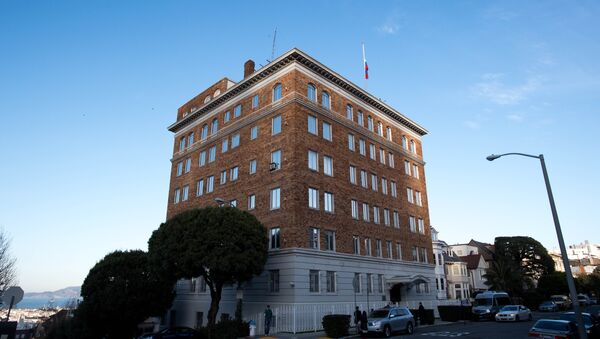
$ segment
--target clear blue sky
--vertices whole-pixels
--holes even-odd
[[[447,243],[468,242],[471,238],[493,243],[495,236],[526,235],[536,238],[549,249],[558,246],[539,164],[535,159],[508,157],[490,163],[484,158],[491,153],[520,152],[545,155],[567,244],[588,240],[600,243],[598,198],[600,101],[600,4],[596,1],[372,1],[236,2],[164,1],[1,1],[0,12],[0,225],[12,238],[12,254],[17,257],[20,285],[27,291],[51,290],[82,283],[90,268],[108,252],[119,249],[147,249],[147,239],[165,218],[173,137],[165,128],[175,120],[176,108],[205,88],[225,76],[237,81],[242,77],[243,62],[250,58],[263,65],[271,54],[273,31],[277,26],[276,56],[296,46],[355,83],[363,86],[361,42],[366,44],[370,75],[368,90],[429,130],[423,141],[431,221]]]

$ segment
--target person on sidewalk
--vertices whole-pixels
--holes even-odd
[[[354,323],[356,330],[357,335],[360,331],[360,328],[361,312],[358,306],[355,307],[354,318]]]
[[[368,324],[367,326],[368,321],[367,312],[365,311],[363,311],[361,317],[360,325],[362,333],[367,333],[368,331]]]
[[[270,305],[267,305],[267,307],[265,311],[264,310],[265,324],[265,335],[269,335],[272,318],[273,314],[272,315],[272,310],[270,309]]]
[[[419,302],[418,315],[419,321],[419,325],[423,325],[424,324],[425,314],[425,309],[421,302]]]

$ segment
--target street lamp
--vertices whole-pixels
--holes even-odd
[[[518,155],[527,157],[536,158],[540,160],[548,196],[552,213],[562,258],[563,264],[565,268],[565,272],[568,286],[578,325],[578,330],[580,338],[587,339],[587,335],[584,323],[578,303],[577,294],[569,262],[565,245],[556,208],[548,175],[543,154],[538,156],[521,153],[506,153],[504,154],[496,155],[492,154],[486,158],[488,161],[492,161],[507,155]]]
[[[222,198],[219,197],[212,199],[220,206],[218,207],[222,207],[226,205],[229,207],[237,207],[230,202],[229,202]]]

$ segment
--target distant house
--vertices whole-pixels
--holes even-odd
[[[468,275],[472,293],[476,292],[480,292],[488,290],[488,286],[485,284],[486,280],[484,277],[487,267],[488,267],[483,257],[483,255],[479,254],[471,254],[469,255],[460,257],[461,260],[465,261],[467,265]]]
[[[453,255],[463,258],[465,262],[468,262],[470,278],[471,282],[472,292],[477,292],[486,290],[489,288],[485,284],[485,279],[483,276],[494,260],[495,245],[477,241],[472,239],[468,243],[464,244],[449,245],[449,252]]]
[[[469,275],[468,277],[467,263],[457,256],[454,256],[444,253],[443,258],[445,265],[445,272],[448,284],[447,289],[447,295],[448,299],[454,299],[458,300],[465,299],[469,299],[471,295],[470,290]]]

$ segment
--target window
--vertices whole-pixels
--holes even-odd
[[[317,293],[320,292],[319,289],[319,271],[317,270],[310,270],[309,273],[309,291],[313,293]]]
[[[421,192],[419,191],[415,191],[415,202],[418,206],[422,206],[422,201]]]
[[[257,138],[258,134],[258,126],[253,126],[251,129],[250,138],[251,140],[255,140]]]
[[[325,242],[326,246],[325,250],[330,251],[335,251],[335,232],[333,231],[325,231]]]
[[[358,255],[360,255],[360,244],[359,237],[357,236],[353,236],[353,254]]]
[[[209,157],[208,162],[211,163],[215,161],[216,157],[216,149],[217,145],[213,146],[209,149]]]
[[[334,197],[333,193],[327,192],[325,192],[324,195],[324,211],[326,212],[333,213],[334,211]]]
[[[207,177],[207,187],[206,192],[209,193],[213,192],[214,188],[214,176],[211,176]]]
[[[360,273],[355,273],[354,276],[353,283],[354,293],[361,293],[361,280]]]
[[[249,174],[255,174],[256,172],[257,167],[257,163],[256,159],[254,159],[250,161],[249,170]]]
[[[364,140],[363,139],[359,139],[359,151],[360,155],[365,156],[366,156],[366,144]]]
[[[228,112],[225,112],[224,116],[224,120],[225,124],[227,121],[228,123],[231,117],[231,115],[230,111],[226,111]]]
[[[414,216],[409,216],[409,228],[411,232],[416,233],[416,221]]]
[[[201,132],[201,139],[204,140],[208,137],[208,125],[206,124],[204,125],[203,126]]]
[[[236,166],[230,169],[230,175],[231,181],[235,181],[238,180],[238,173],[239,169],[238,166]]]
[[[272,135],[276,135],[280,133],[281,131],[281,115],[278,115],[272,118]]]
[[[255,207],[256,199],[255,194],[252,194],[248,196],[248,210],[252,210],[256,208]]]
[[[322,97],[321,101],[322,107],[326,109],[330,109],[330,96],[326,91],[322,92]]]
[[[222,142],[222,153],[224,153],[228,151],[228,140],[226,137]]]
[[[390,214],[388,209],[386,208],[384,208],[384,223],[386,226],[390,226]]]
[[[241,116],[242,110],[242,106],[243,105],[239,104],[238,105],[234,107],[234,118],[237,118]]]
[[[372,160],[376,160],[376,150],[375,145],[371,144],[369,146],[370,153],[370,157]]]
[[[377,239],[376,242],[376,251],[375,253],[377,257],[381,257],[382,255],[382,245],[381,240]]]
[[[418,261],[418,255],[417,248],[416,246],[412,246],[411,255],[412,253],[412,261]]]
[[[237,200],[235,199],[229,201],[229,206],[232,207],[236,208],[237,206]]]
[[[197,181],[197,185],[196,194],[198,196],[202,196],[204,192],[204,179],[201,179]]]
[[[371,187],[373,191],[377,191],[378,189],[377,184],[378,186],[378,182],[377,177],[376,175],[372,173],[371,176]]]
[[[390,260],[391,259],[393,258],[392,245],[392,241],[388,241],[390,240],[386,241],[386,248],[387,256]]]
[[[348,134],[348,147],[350,151],[355,151],[354,135],[352,134]]]
[[[370,218],[369,217],[369,207],[367,203],[363,203],[363,220],[368,222]]]
[[[308,132],[315,135],[318,135],[317,126],[317,118],[311,115],[308,115]]]
[[[310,228],[309,231],[309,248],[315,249],[319,249],[319,229],[315,228]]]
[[[381,179],[382,193],[385,195],[389,194],[388,193],[387,179],[382,177]]]
[[[276,150],[271,153],[271,163],[274,164],[275,169],[277,170],[281,168],[281,150]]]
[[[373,220],[375,224],[379,224],[380,222],[380,214],[379,207],[375,206],[373,208]]]
[[[359,110],[357,114],[357,121],[359,125],[364,126],[364,124],[363,113]]]
[[[282,85],[280,84],[276,84],[273,89],[273,102],[280,100],[282,97]]]
[[[240,134],[238,133],[236,133],[232,135],[231,140],[231,149],[237,148],[240,144]]]
[[[391,168],[395,168],[395,166],[394,155],[392,153],[388,153],[388,163]]]
[[[309,150],[308,153],[308,168],[311,170],[318,171],[318,153],[314,151]]]
[[[269,292],[279,292],[279,270],[270,270],[269,273]]]
[[[379,156],[380,163],[381,163],[385,165],[386,161],[386,155],[384,150],[382,149],[380,149]]]
[[[178,164],[177,162],[177,169],[176,176],[181,176],[183,172],[183,162],[179,162]]]
[[[223,170],[221,173],[220,178],[220,184],[222,185],[226,183],[227,179],[227,170]]]
[[[365,255],[370,256],[371,256],[371,239],[367,238],[364,240],[365,244]]]
[[[383,292],[383,275],[379,273],[377,282],[378,288],[378,293],[382,294]]]
[[[346,115],[347,119],[352,120],[353,120],[353,109],[352,105],[348,104],[346,107]]]
[[[378,122],[377,127],[378,134],[382,137],[383,137],[383,126],[381,122]]]
[[[176,188],[174,192],[174,204],[178,204],[180,201],[180,189],[178,188]]]
[[[402,136],[402,146],[404,150],[408,150],[408,144],[406,136]]]
[[[413,194],[413,189],[409,187],[407,187],[407,201],[410,203],[414,203]]]
[[[392,129],[389,127],[387,127],[387,139],[390,141],[392,141]]]
[[[329,176],[333,176],[333,162],[332,157],[328,156],[324,156],[323,159],[323,170],[325,175]]]
[[[373,292],[373,281],[371,272],[366,274],[367,286],[367,293],[372,294]]]
[[[270,248],[273,249],[279,249],[280,247],[280,228],[278,227],[273,227],[275,228],[271,228],[270,235]]]
[[[350,164],[349,169],[350,183],[354,184],[355,185],[357,184],[356,169],[357,168],[351,165]]]
[[[199,155],[199,166],[205,166],[206,162],[206,151],[201,151]]]
[[[309,188],[308,191],[308,204],[309,208],[315,209],[319,209],[319,193],[318,189],[313,188]]]
[[[191,132],[188,136],[188,147],[191,147],[194,142],[194,132]]]
[[[407,160],[405,160],[404,163],[404,168],[405,174],[410,176],[411,174],[411,166],[409,161]]]
[[[332,127],[330,123],[324,122],[322,124],[323,134],[323,138],[327,140],[332,141]]]
[[[418,221],[418,230],[420,234],[425,234],[425,230],[424,221],[422,218],[419,218]]]
[[[258,107],[259,105],[259,95],[257,94],[252,97],[252,108],[254,109]]]
[[[398,260],[402,260],[402,250],[401,245],[398,241],[396,244],[396,248],[397,258]]]
[[[413,176],[418,179],[419,179],[419,169],[418,165],[414,164],[413,165]]]
[[[336,277],[335,272],[331,271],[327,271],[326,274],[326,291],[329,293],[335,293],[336,291]]]
[[[277,188],[271,189],[270,194],[270,208],[271,210],[280,208],[280,189],[279,187]]]
[[[399,228],[400,227],[399,220],[399,215],[398,211],[393,211],[393,223],[395,228]]]
[[[365,170],[361,170],[361,186],[364,188],[368,188],[368,176],[366,171]]]
[[[373,120],[371,116],[368,116],[367,119],[367,127],[370,131],[374,131],[373,122]]]
[[[185,149],[186,143],[186,138],[184,137],[183,136],[180,140],[179,147],[179,151],[181,152]]]
[[[392,198],[393,197],[397,197],[397,186],[395,181],[391,181],[390,184],[390,189]]]
[[[416,145],[413,139],[412,141],[411,139],[410,144],[410,149],[412,153],[416,154]]]
[[[419,257],[421,262],[428,263],[427,253],[427,249],[425,248],[419,248],[420,254],[419,252]],[[466,274],[465,275],[466,277]]]
[[[211,135],[213,135],[217,133],[218,129],[218,119],[216,118],[214,119],[213,120],[211,126]]]
[[[316,102],[316,89],[314,85],[310,84],[308,84],[307,89],[307,96],[310,101]]]
[[[357,219],[359,218],[358,213],[358,202],[355,200],[351,200],[351,204],[352,216],[353,219]]]
[[[189,185],[184,185],[182,189],[182,201],[187,201],[189,197]]]

